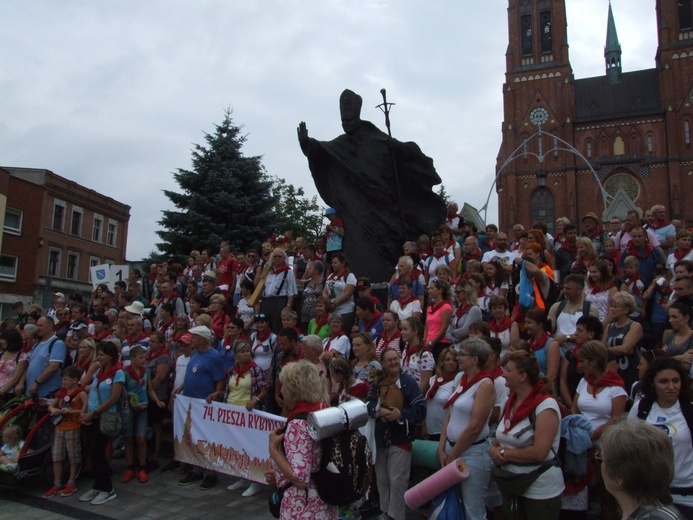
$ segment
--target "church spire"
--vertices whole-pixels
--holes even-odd
[[[607,78],[611,84],[615,84],[619,82],[622,70],[621,67],[621,47],[619,42],[611,5],[611,1],[609,1],[607,32],[606,42],[604,52]]]

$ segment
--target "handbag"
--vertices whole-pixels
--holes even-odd
[[[279,488],[270,495],[269,500],[269,509],[274,518],[279,518],[280,516],[281,504],[283,497],[285,491],[293,484],[288,483],[280,488]]]
[[[521,311],[526,312],[535,307],[536,302],[534,292],[534,285],[533,280],[529,277],[525,268],[525,261],[522,261],[520,269],[520,280],[518,292],[518,303]]]
[[[434,498],[431,502],[429,513],[429,520],[465,520],[464,508],[460,490],[460,486],[456,484]]]
[[[539,467],[527,473],[515,473],[499,467],[493,467],[492,473],[497,485],[503,495],[511,499],[515,499],[523,495],[527,490],[538,478],[542,474],[552,467],[557,465],[555,460],[543,464]]]
[[[106,411],[99,415],[99,426],[101,434],[108,437],[114,437],[118,436],[121,430],[122,420],[120,413],[116,411],[117,412]],[[96,392],[100,406],[103,402],[99,390],[100,381],[98,381],[96,388]]]

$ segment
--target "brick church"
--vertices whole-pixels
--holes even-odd
[[[500,229],[507,229],[517,222],[526,224],[542,217],[552,230],[556,218],[566,216],[575,222],[590,211],[607,219],[614,215],[624,217],[627,210],[634,208],[642,212],[657,203],[665,205],[671,219],[680,219],[684,226],[693,226],[693,152],[691,145],[691,128],[693,124],[693,0],[656,0],[658,43],[654,69],[623,73],[621,66],[621,49],[611,5],[605,13],[606,41],[604,51],[605,74],[599,77],[575,79],[570,65],[565,0],[508,0],[509,43],[506,58],[506,81],[503,88],[504,116],[501,147],[496,168]]]

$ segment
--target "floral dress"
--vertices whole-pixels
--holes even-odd
[[[311,474],[319,469],[322,453],[321,442],[312,440],[307,429],[307,421],[303,419],[294,419],[287,424],[284,440],[284,448],[286,457],[293,471],[294,477],[303,482],[310,482],[305,490],[300,490],[293,486],[286,489],[281,503],[280,514],[280,520],[338,520],[338,507],[326,504],[319,496],[314,483],[311,479]],[[276,464],[272,462],[275,472],[277,488],[280,488],[288,483],[287,478],[278,469]]]

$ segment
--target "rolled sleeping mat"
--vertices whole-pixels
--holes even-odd
[[[412,509],[417,509],[448,489],[457,484],[469,476],[469,471],[464,463],[461,459],[457,459],[405,492],[404,498],[407,506]]]
[[[424,440],[418,439],[413,441],[411,464],[412,467],[421,467],[436,470],[441,469],[438,454],[439,441]]]
[[[330,407],[314,412],[309,413],[307,419],[309,435],[315,440],[322,440],[336,435],[344,431],[351,431],[363,426],[367,423],[369,418],[366,403],[356,399],[344,403],[338,407]]]

